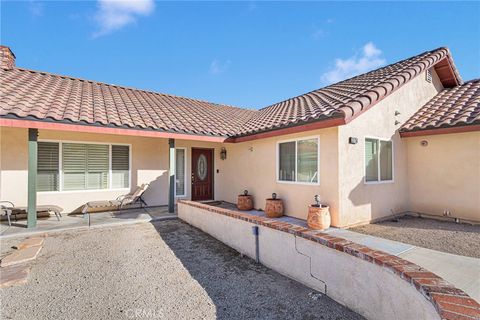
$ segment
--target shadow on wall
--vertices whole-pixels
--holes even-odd
[[[162,239],[169,247],[190,274],[206,292],[215,305],[217,319],[283,319],[290,318],[315,319],[321,315],[325,319],[364,319],[358,315],[327,297],[322,295],[317,299],[312,299],[309,295],[313,290],[276,272],[256,263],[251,259],[240,254],[209,235],[179,220],[158,222],[153,224]]]
[[[375,139],[370,139],[363,141],[362,151],[363,155],[361,170],[364,170],[361,178],[355,183],[353,188],[349,190],[348,197],[351,203],[345,203],[344,210],[355,216],[355,220],[345,222],[349,224],[363,222],[404,212],[408,210],[408,205],[406,195],[407,189],[403,190],[399,180],[402,180],[399,172],[395,178],[395,169],[399,167],[396,163],[402,159],[395,151],[399,151],[400,147],[398,147],[394,150],[396,143],[398,146],[398,140],[394,135],[389,138],[394,143],[389,145],[387,141],[383,141]],[[382,183],[374,181],[386,176],[394,182],[386,182]],[[372,182],[369,183],[365,182],[366,177],[370,177]]]
[[[164,177],[169,173],[165,171],[161,176],[157,176],[155,180],[148,182],[143,183],[149,183],[148,187],[144,193],[144,199],[148,206],[165,205],[167,203],[161,203],[163,197],[168,200],[168,180],[165,180],[169,177]]]

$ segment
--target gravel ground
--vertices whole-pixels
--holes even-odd
[[[410,244],[417,246],[459,255],[471,257],[480,258],[480,225],[473,225],[423,218],[405,216],[400,218],[379,223],[366,225],[349,229],[353,231]]]
[[[1,310],[0,319],[215,319],[362,319],[360,316],[327,297],[320,294],[312,295],[312,290],[269,269],[257,264],[204,233],[182,222],[175,220],[82,231],[72,231],[49,236],[41,253],[33,264],[28,284],[0,290]],[[2,241],[2,252],[21,241],[17,239]]]

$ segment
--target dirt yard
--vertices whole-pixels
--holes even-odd
[[[33,262],[28,284],[0,290],[2,304],[0,318],[5,319],[218,319],[363,319],[358,315],[321,294],[312,294],[312,290],[246,258],[213,238],[182,222],[175,220],[99,229],[87,231],[72,231],[49,236],[39,257]],[[9,247],[18,243],[20,239],[2,241],[2,252],[8,251]]]
[[[405,216],[400,218],[379,223],[366,225],[349,229],[353,231],[410,244],[417,246],[449,253],[471,257],[480,258],[480,225],[473,225],[436,220],[432,219]]]

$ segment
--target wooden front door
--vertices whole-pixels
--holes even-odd
[[[213,200],[213,149],[192,148],[192,166],[191,164],[192,171],[191,175],[192,189],[192,195],[191,197],[193,201]]]

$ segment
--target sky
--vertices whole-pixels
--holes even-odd
[[[17,57],[16,63],[19,67],[142,89],[200,99],[218,103],[251,108],[260,108],[382,66],[443,46],[450,47],[456,65],[464,80],[480,78],[480,2],[274,2],[270,1],[176,2],[145,0],[49,1],[2,1],[0,5],[0,43],[9,46]]]

